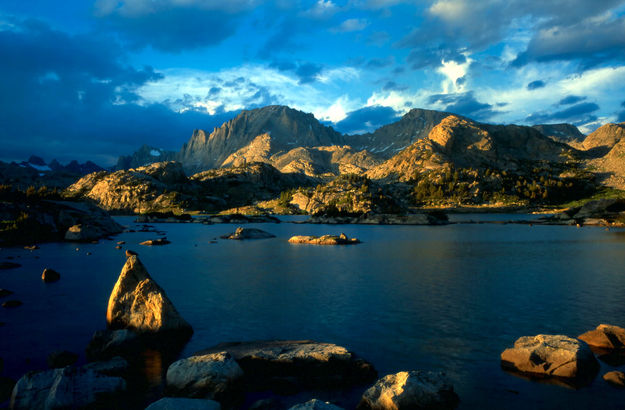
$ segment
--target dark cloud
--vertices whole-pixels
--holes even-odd
[[[409,88],[407,87],[409,86],[398,85],[396,82],[392,81],[387,81],[383,87],[384,92],[385,91],[403,91]]]
[[[620,122],[625,122],[625,110],[624,110],[619,113],[618,112],[618,117],[617,121]],[[625,108],[625,102],[624,100],[621,104],[622,105],[620,106]]]
[[[351,112],[347,114],[346,118],[334,124],[334,128],[341,132],[350,134],[370,132],[384,125],[394,122],[400,118],[400,114],[390,107],[378,106],[369,106]]]
[[[427,101],[431,104],[441,103],[445,105],[444,111],[465,116],[480,121],[485,121],[497,113],[491,104],[479,102],[474,96],[473,91],[463,93],[439,94],[431,95]]]
[[[564,98],[559,101],[558,105],[568,105],[575,104],[582,101],[586,99],[588,97],[577,96],[575,95],[571,95]]]
[[[552,113],[541,112],[532,114],[526,118],[526,121],[532,124],[537,124],[561,122],[568,122],[577,125],[579,125],[594,121],[598,118],[591,113],[593,113],[601,108],[597,104],[589,102],[586,102],[573,105],[563,110]]]
[[[442,61],[453,61],[459,64],[462,64],[466,62],[466,57],[460,52],[443,44],[439,44],[434,47],[428,48],[423,48],[411,51],[406,60],[411,66],[411,68],[416,70],[432,66],[439,66]]]
[[[538,80],[528,83],[527,88],[529,90],[533,90],[545,87],[546,85],[547,84],[543,81],[541,80]]]
[[[52,29],[44,23],[32,20],[22,21],[13,19],[11,29],[0,30],[0,53],[3,57],[0,74],[0,138],[3,142],[2,159],[9,160],[26,158],[36,152],[48,159],[57,158],[61,161],[78,160],[93,160],[108,166],[119,155],[131,152],[144,143],[168,149],[179,149],[194,128],[214,126],[227,116],[213,117],[194,110],[177,113],[160,104],[145,105],[134,90],[149,81],[156,81],[163,77],[150,67],[136,68],[123,64],[125,54],[113,40],[94,35],[84,36],[73,36]]]
[[[308,62],[277,61],[270,63],[270,67],[275,68],[281,71],[286,71],[294,73],[298,77],[300,85],[301,84],[311,83],[316,81],[318,75],[322,73],[324,67],[319,64]]]
[[[394,64],[395,60],[393,56],[391,56],[387,58],[375,58],[368,61],[365,66],[368,68],[372,69],[376,69],[388,67]]]

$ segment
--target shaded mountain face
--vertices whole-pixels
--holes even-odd
[[[585,139],[585,135],[581,133],[577,127],[571,124],[561,123],[563,124],[545,124],[535,125],[531,127],[541,132],[544,135],[553,139],[556,141],[569,144],[572,143],[580,143]]]
[[[283,106],[269,106],[261,108],[242,112],[233,119],[227,122],[209,134],[202,130],[195,130],[190,140],[183,147],[177,159],[184,164],[186,169],[192,172],[214,168],[233,163],[234,159],[230,157],[254,142],[257,137],[264,135],[270,137],[270,143],[263,148],[262,156],[272,155],[281,152],[285,152],[297,147],[312,147],[344,144],[344,139],[342,135],[331,128],[321,124],[312,115]]]
[[[371,133],[349,136],[345,137],[345,143],[357,150],[366,150],[383,158],[387,159],[419,140],[427,137],[431,130],[445,118],[452,114],[444,112],[421,109],[413,109],[402,117],[399,121],[382,127]]]
[[[556,142],[530,127],[510,125],[506,126],[496,126],[477,123],[454,115],[449,115],[433,128],[426,137],[417,141],[387,161],[367,172],[368,176],[375,179],[389,178],[404,181],[414,179],[419,173],[445,168],[472,168],[495,169],[515,172],[528,163],[539,162],[562,162],[574,155],[575,150],[563,144]]]
[[[174,160],[178,154],[173,151],[168,151],[147,145],[143,145],[134,154],[127,156],[120,156],[115,167],[116,170],[121,170],[140,167],[149,165],[153,163]]]
[[[42,158],[32,155],[28,161],[5,163],[0,161],[0,184],[12,185],[16,188],[25,189],[31,186],[37,187],[46,186],[52,188],[65,188],[82,176],[94,172],[103,170],[103,168],[90,161],[83,163],[78,163],[75,159],[66,165],[62,165],[58,161],[54,159],[47,165]]]

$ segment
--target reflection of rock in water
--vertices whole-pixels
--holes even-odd
[[[163,382],[163,376],[164,372],[163,363],[163,356],[161,352],[157,350],[148,349],[141,353],[142,355],[144,367],[144,373],[148,387],[153,387],[162,386]]]

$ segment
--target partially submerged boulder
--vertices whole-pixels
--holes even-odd
[[[625,373],[624,373],[620,371],[610,371],[603,375],[603,379],[610,384],[616,387],[623,388],[625,388]]]
[[[514,347],[506,349],[501,355],[501,364],[504,369],[516,371],[532,376],[543,377],[553,377],[582,380],[591,379],[598,369],[598,363],[589,347],[585,342],[562,335],[541,335],[521,337],[514,343]]]
[[[60,280],[60,274],[56,271],[50,268],[45,268],[43,272],[41,277],[43,281],[47,283],[54,282]]]
[[[609,350],[621,350],[625,349],[625,329],[617,326],[601,324],[595,329],[587,332],[577,337],[592,347]]]
[[[258,239],[273,238],[276,236],[272,234],[259,229],[253,228],[248,228],[238,227],[235,232],[230,234],[221,236],[222,239],[242,240],[251,239]]]
[[[203,399],[179,398],[165,397],[149,405],[145,410],[221,410],[221,406],[219,402],[211,400]]]
[[[290,243],[299,244],[331,245],[338,245],[357,244],[361,242],[356,238],[348,238],[345,234],[341,233],[340,235],[324,235],[320,237],[314,236],[309,236],[299,235],[291,237],[289,240]]]
[[[377,374],[373,366],[345,348],[334,344],[306,341],[262,341],[223,343],[196,354],[201,355],[226,351],[234,358],[243,370],[247,387],[252,390],[271,390],[292,393],[307,388],[339,388],[365,384],[376,380]]]
[[[147,240],[145,241],[140,243],[140,245],[149,246],[160,246],[172,243],[166,238],[157,238],[159,239],[155,239]]]
[[[439,372],[403,371],[398,373],[388,375],[378,380],[372,387],[365,391],[358,406],[359,409],[385,410],[420,409],[452,409],[456,407],[459,401],[458,397],[444,373]]]
[[[231,355],[226,352],[220,352],[194,356],[174,362],[167,370],[167,390],[170,395],[221,400],[231,398],[237,390],[239,382],[243,375],[243,371]]]
[[[191,326],[183,319],[167,296],[164,290],[152,279],[143,265],[136,255],[130,255],[127,260],[110,296],[107,311],[107,323],[110,329],[129,329],[141,335],[167,335],[169,339],[185,342],[189,339],[193,332]]]
[[[124,402],[120,395],[126,388],[126,383],[122,378],[108,376],[91,369],[64,367],[66,368],[27,373],[18,381],[13,390],[10,405],[10,409],[47,409],[70,408],[117,408]]]

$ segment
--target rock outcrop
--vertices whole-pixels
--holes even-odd
[[[132,255],[127,260],[110,296],[107,311],[107,322],[110,329],[128,329],[142,335],[154,335],[161,334],[166,335],[173,339],[186,342],[193,332],[191,326],[183,319],[167,296],[164,290],[152,279],[136,254]]]
[[[348,238],[345,234],[341,233],[340,235],[324,235],[319,237],[315,236],[309,236],[299,235],[291,237],[288,241],[289,243],[298,244],[330,245],[344,245],[357,244],[361,242],[356,238]]]
[[[601,324],[595,329],[578,336],[578,339],[582,340],[592,347],[609,350],[625,350],[625,329],[615,326],[605,324]]]
[[[238,227],[234,233],[229,234],[221,236],[222,239],[240,240],[255,239],[259,239],[274,238],[275,235],[256,228],[248,228]]]
[[[555,377],[566,379],[588,380],[593,377],[598,369],[598,364],[591,350],[585,342],[562,335],[546,335],[542,335],[521,337],[514,343],[514,347],[506,349],[501,355],[501,363],[503,368],[538,377]]]
[[[457,406],[459,399],[451,384],[443,373],[413,371],[396,373],[385,376],[379,380],[363,394],[357,409],[388,410],[417,409],[452,409]]]
[[[96,227],[91,226],[87,225],[78,224],[70,227],[67,230],[64,237],[66,241],[83,242],[90,242],[98,239],[106,235],[106,233]]]
[[[255,342],[223,343],[198,353],[202,355],[226,351],[234,358],[243,370],[245,385],[252,390],[272,390],[284,393],[291,393],[304,389],[328,388],[333,389],[358,385],[372,382],[376,377],[376,372],[372,365],[357,356],[343,347],[332,344],[309,341],[261,341]]]
[[[239,383],[243,376],[243,372],[235,360],[226,352],[219,352],[204,355],[194,356],[177,361],[170,365],[167,371],[167,390],[169,395],[212,399],[220,401],[231,399],[238,389]]]
[[[621,388],[625,388],[625,373],[624,373],[620,371],[611,371],[609,372],[608,372],[603,375],[603,379],[610,384],[617,387]]]
[[[544,218],[543,221],[554,224],[564,224],[571,225],[575,224],[582,225],[602,225],[606,226],[615,225],[621,225],[625,224],[625,199],[599,199],[601,200],[590,201],[579,207],[575,207],[569,208],[553,216]]]

